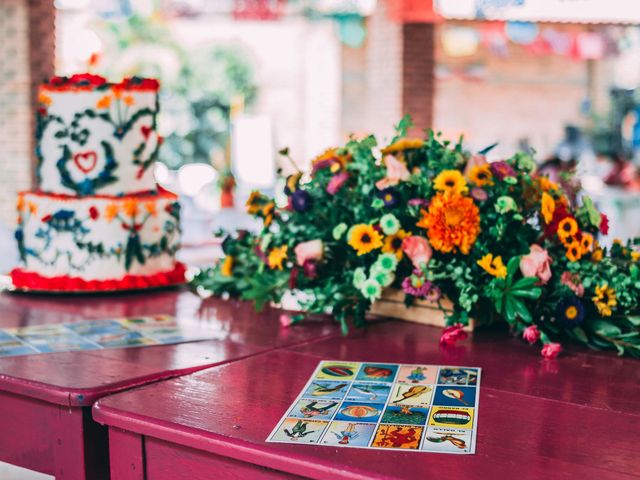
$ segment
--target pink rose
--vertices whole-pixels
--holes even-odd
[[[569,272],[570,271],[565,271],[561,276],[560,280],[562,284],[566,286],[575,293],[576,296],[581,297],[584,295],[584,287],[580,281],[579,275]]]
[[[401,181],[405,181],[409,179],[410,173],[404,163],[398,160],[392,155],[385,156],[384,162],[386,167],[386,177],[380,180],[376,183],[376,187],[380,190],[383,190],[391,186],[395,186]]]
[[[444,329],[440,339],[440,346],[449,346],[454,345],[457,341],[466,339],[469,335],[463,330],[464,326],[460,323],[457,323]]]
[[[293,320],[291,316],[286,314],[281,314],[279,318],[280,323],[283,328],[288,328],[293,322]]]
[[[524,329],[522,336],[522,338],[530,344],[536,343],[540,338],[541,334],[536,325],[532,325]]]
[[[306,261],[318,261],[322,259],[324,249],[322,240],[318,239],[300,243],[293,249],[296,256],[296,264],[303,267]]]
[[[412,262],[415,268],[420,269],[429,263],[433,252],[431,247],[426,238],[418,236],[410,236],[405,238],[402,243],[402,250]]]
[[[552,359],[557,357],[562,350],[561,344],[552,342],[545,344],[541,350],[541,355],[548,359]]]
[[[339,192],[349,178],[349,173],[342,171],[331,178],[326,188],[327,193],[334,195]]]
[[[546,250],[536,244],[532,244],[530,248],[530,253],[522,257],[520,261],[520,269],[524,277],[536,277],[540,280],[536,283],[539,285],[543,285],[547,283],[551,277],[551,271],[550,266],[551,262],[551,258]]]

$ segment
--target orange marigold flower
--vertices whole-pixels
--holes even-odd
[[[562,219],[558,224],[557,234],[561,239],[576,235],[578,231],[578,227],[577,223],[575,219],[571,217],[567,217]]]
[[[558,190],[559,187],[558,184],[552,181],[546,176],[540,176],[539,178],[538,176],[538,182],[540,187],[540,191],[547,192],[551,190]]]
[[[111,103],[111,96],[107,95],[101,97],[96,104],[96,108],[101,109],[105,109],[110,107]]]
[[[571,262],[575,262],[579,260],[582,256],[582,246],[578,241],[574,241],[567,247],[566,254],[567,259]]]
[[[437,250],[444,253],[452,252],[457,249],[464,254],[468,254],[475,242],[480,232],[480,219],[479,210],[472,198],[459,195],[439,193],[432,198],[428,211],[421,210],[422,218],[416,225],[426,229],[430,244]]]
[[[119,208],[117,204],[115,203],[110,203],[105,207],[104,218],[105,218],[107,222],[111,222],[118,214],[119,212]]]
[[[157,210],[156,203],[152,201],[147,201],[149,202],[145,202],[144,207],[145,205],[145,209],[150,215],[155,217],[157,214]]]
[[[123,213],[127,216],[131,217],[135,217],[138,213],[138,203],[136,200],[132,199],[127,199],[123,204]]]
[[[38,101],[43,104],[47,106],[49,106],[52,104],[52,100],[50,96],[43,92],[40,92],[38,95]]]

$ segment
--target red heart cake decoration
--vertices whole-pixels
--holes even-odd
[[[144,124],[141,128],[141,131],[145,139],[148,139],[149,136],[152,130],[153,129],[149,126],[144,126]]]
[[[88,151],[90,152],[77,153],[73,156],[73,160],[78,169],[84,173],[88,173],[95,168],[97,161],[97,154],[93,151]]]

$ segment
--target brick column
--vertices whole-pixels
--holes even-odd
[[[37,85],[46,77],[52,75],[54,70],[54,33],[55,29],[53,0],[1,0],[0,5],[0,173],[0,221],[11,226],[15,220],[15,197],[18,190],[26,189],[32,186],[34,167],[34,109]]]
[[[362,119],[363,127],[379,136],[381,143],[389,139],[393,132],[392,125],[397,123],[404,114],[411,114],[415,126],[409,134],[421,135],[423,129],[431,127],[433,123],[435,81],[434,77],[435,61],[435,25],[425,23],[412,23],[402,24],[389,19],[386,9],[386,0],[378,1],[378,6],[375,12],[368,20],[366,75],[366,86],[367,117]]]
[[[422,23],[410,23],[404,25],[402,31],[403,42],[402,61],[402,111],[411,115],[415,126],[412,130],[412,135],[420,135],[423,129],[433,127],[433,121],[435,86],[435,31],[436,27],[432,24]]]

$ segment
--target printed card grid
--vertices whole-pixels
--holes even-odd
[[[302,391],[268,437],[267,442],[322,445],[348,448],[399,449],[414,451],[461,454],[475,454],[476,434],[481,368],[470,367],[338,361],[321,361]]]
[[[148,316],[94,320],[75,323],[38,325],[23,327],[0,329],[0,357],[27,355],[43,353],[111,348],[136,347],[177,343],[209,339],[213,336],[204,329],[185,328],[177,324],[174,317],[167,315]]]

